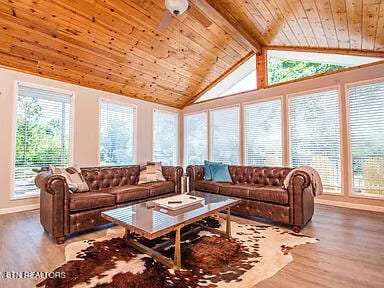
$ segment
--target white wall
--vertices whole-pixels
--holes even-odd
[[[304,93],[308,91],[330,87],[338,86],[340,89],[340,98],[345,101],[345,85],[349,83],[353,83],[372,80],[384,77],[384,62],[366,67],[354,69],[325,76],[318,77],[291,83],[284,84],[265,89],[252,91],[195,104],[183,109],[183,115],[233,105],[242,105],[246,103],[279,97],[285,102],[287,98],[286,95]],[[376,199],[354,195],[349,190],[352,172],[347,169],[342,169],[343,190],[341,195],[323,195],[317,198],[323,200],[345,202],[356,204],[374,205],[384,207],[384,199]],[[347,139],[349,139],[349,135],[345,125],[341,132],[342,136],[341,151],[343,167],[350,167],[348,157],[345,156],[349,153]],[[282,123],[284,131],[283,144],[284,150],[283,155],[285,165],[289,165],[288,156],[288,148],[289,144],[287,123]],[[345,106],[343,105],[340,112],[341,118],[345,120],[347,114]],[[245,153],[244,144],[241,148],[242,159],[244,159]],[[288,111],[283,109],[282,113],[287,113]],[[241,127],[242,132],[244,127]],[[180,147],[183,151],[183,146]]]
[[[19,81],[68,90],[75,92],[73,108],[74,110],[73,164],[81,167],[88,166],[98,166],[99,120],[99,99],[103,98],[136,105],[137,109],[137,162],[139,163],[151,160],[152,154],[152,121],[153,109],[157,109],[174,112],[181,114],[180,110],[165,106],[139,100],[101,91],[48,79],[0,68],[0,179],[0,211],[14,207],[38,204],[39,198],[10,200],[13,188],[13,183],[11,183],[11,168],[13,164],[13,145],[15,114],[15,81]]]

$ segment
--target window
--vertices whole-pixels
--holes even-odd
[[[153,161],[161,161],[163,165],[170,165],[174,166],[177,165],[177,161],[178,143],[177,139],[178,135],[178,115],[175,113],[167,112],[158,110],[154,110],[153,129]]]
[[[307,95],[292,97],[289,100],[290,116],[290,147],[291,165],[295,167],[308,165],[314,167],[319,173],[322,179],[324,191],[336,193],[340,193],[341,189],[340,170],[340,139],[338,90],[330,90]]]
[[[201,113],[186,115],[184,119],[185,135],[185,165],[192,165],[203,164],[204,160],[208,158],[208,133],[207,112]]]
[[[247,165],[266,166],[282,166],[282,148],[281,113],[281,99],[247,105],[244,108],[246,156],[246,161]]]
[[[14,171],[14,197],[25,196],[38,193],[38,189],[34,184],[35,172],[46,166],[51,165],[62,167],[69,166],[71,161],[71,131],[72,127],[71,116],[71,98],[72,94],[46,89],[32,87],[32,85],[18,83],[17,90],[16,138],[15,164]]]
[[[135,164],[135,125],[136,111],[135,107],[127,104],[120,104],[102,100],[101,105],[100,136],[100,166],[126,165]]]
[[[267,54],[268,58],[268,85],[271,85],[288,81],[298,79],[331,71],[339,70],[347,67],[351,67],[374,62],[383,60],[381,58],[345,55],[337,54],[317,53],[289,51],[268,50]]]
[[[256,71],[256,56],[254,55],[251,57],[236,69],[223,79],[206,93],[197,100],[195,101],[198,102],[216,98],[230,95],[246,91],[253,90],[257,88]]]
[[[211,111],[212,127],[212,155],[211,159],[214,161],[220,161],[229,164],[236,165],[240,164],[240,138],[239,115],[239,106],[232,107],[214,110]]]
[[[352,159],[353,179],[353,193],[357,193],[367,196],[384,196],[384,113],[384,82],[352,86],[348,88],[350,116],[350,135]]]

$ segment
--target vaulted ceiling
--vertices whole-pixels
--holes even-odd
[[[166,31],[159,31],[157,27],[165,11],[163,0],[0,0],[0,65],[28,73],[115,93],[135,98],[181,108],[218,78],[251,54],[260,51],[262,46],[284,46],[346,49],[375,52],[382,57],[384,50],[384,0],[228,0],[190,0],[191,7],[188,11],[172,20]]]

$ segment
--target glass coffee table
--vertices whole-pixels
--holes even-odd
[[[240,203],[241,199],[227,196],[196,191],[192,191],[187,194],[192,199],[197,199],[202,198],[200,202],[178,209],[167,207],[154,203],[157,200],[144,202],[124,207],[106,211],[101,213],[102,217],[126,229],[126,240],[128,244],[139,251],[148,255],[170,268],[176,270],[180,270],[181,266],[181,238],[189,233],[193,233],[192,229],[181,235],[181,228],[187,225],[195,223],[200,230],[205,229],[225,237],[231,237],[230,212],[231,207]],[[195,222],[216,214],[226,209],[226,232],[206,226]],[[150,248],[140,243],[132,237],[134,233],[151,240],[167,234],[172,231],[176,232],[175,239],[171,239],[167,241]],[[159,252],[173,243],[175,247],[174,259],[167,258]],[[175,202],[182,202],[180,201],[170,201],[172,206]],[[174,198],[169,200],[175,200]]]

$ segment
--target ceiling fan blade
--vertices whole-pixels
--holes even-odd
[[[163,31],[165,31],[168,27],[170,21],[173,15],[167,10],[166,10],[162,18],[158,27],[158,30]]]

